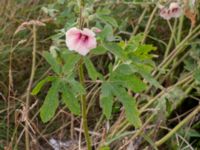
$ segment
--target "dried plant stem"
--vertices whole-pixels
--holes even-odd
[[[87,144],[87,150],[92,150],[90,137],[89,134],[87,120],[87,108],[86,103],[87,103],[86,99],[86,95],[84,94],[82,95],[81,96],[81,103],[82,107],[81,105],[82,111],[83,127],[85,139]],[[84,82],[84,78],[83,65],[83,61],[82,59],[79,65],[79,77],[80,81],[83,86],[85,85]]]
[[[176,87],[188,82],[191,78],[192,80],[193,74],[191,74],[189,73],[186,77],[179,81],[174,85],[170,87],[165,90],[162,91],[155,96],[151,99],[149,100],[147,104],[145,104],[141,109],[140,107],[140,112],[141,114],[144,113],[147,108],[164,94],[169,91],[175,87]],[[124,120],[121,120],[120,126],[116,127],[115,128],[115,129],[110,136],[112,137],[112,136],[120,134],[127,129],[130,125],[128,121],[123,119]]]
[[[193,118],[200,110],[200,105],[191,113],[189,114],[191,115],[189,115],[183,120],[174,128],[166,135],[154,144],[157,146],[159,146],[166,142],[169,138],[175,134],[180,128]]]
[[[200,34],[200,25],[199,25],[181,41],[171,53],[166,57],[164,59],[159,65],[157,68],[160,70],[164,70],[175,58],[179,53],[180,55],[180,52],[184,51],[184,50],[183,46],[184,47],[186,43],[190,41],[196,37]],[[157,70],[156,70],[151,74],[154,75],[158,72],[157,76],[156,77],[156,78],[160,76],[160,72]]]
[[[134,36],[136,34],[139,28],[140,24],[144,18],[145,15],[148,9],[146,6],[142,13],[139,19],[137,24],[134,29],[133,34]]]
[[[177,37],[177,43],[180,43],[182,36],[182,32],[184,19],[184,16],[182,15],[179,20],[179,23]]]
[[[137,131],[126,143],[121,146],[119,150],[123,150],[125,147],[126,146],[132,141],[136,138],[141,134],[142,134],[142,131],[143,133],[145,129],[148,124],[153,118],[155,114],[152,114],[143,125],[138,131],[137,129]]]
[[[33,44],[32,59],[32,65],[30,78],[29,83],[27,89],[26,100],[25,109],[26,107],[25,111],[26,110],[25,114],[26,112],[25,127],[25,140],[26,150],[30,150],[29,143],[29,110],[30,96],[31,88],[33,83],[34,75],[35,77],[36,63],[36,26],[37,25],[33,24]]]
[[[12,73],[13,55],[14,50],[19,46],[17,44],[15,47],[11,49],[9,57],[9,72],[8,76],[9,80],[9,87],[8,85],[9,89],[7,101],[7,146],[9,142],[10,126],[10,103],[12,95],[13,87],[13,78]],[[9,146],[12,144],[13,138],[11,138],[11,144]],[[12,39],[12,43],[13,45],[13,41]],[[15,129],[16,131],[17,126]]]
[[[10,103],[12,93],[11,95],[11,93],[13,88],[13,84],[12,69],[12,59],[14,50],[18,47],[16,45],[15,47],[11,49],[9,57],[9,72],[8,77],[9,81],[9,85],[8,88],[9,86],[8,90],[9,89],[7,101],[7,146],[9,142],[9,136],[10,130],[9,132],[10,128]]]
[[[153,10],[147,23],[144,33],[144,39],[143,37],[142,43],[145,43],[146,38],[150,30],[152,21],[154,19],[154,15],[155,15],[158,8],[157,9],[157,5]]]
[[[164,58],[167,57],[170,51],[171,47],[173,43],[173,39],[174,40],[176,41],[175,37],[175,33],[177,24],[177,20],[175,20],[173,27],[172,29],[171,25],[169,21],[168,22],[171,32],[171,36],[168,44],[164,55]]]

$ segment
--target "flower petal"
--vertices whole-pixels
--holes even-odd
[[[66,44],[69,49],[69,50],[73,50],[77,52],[82,55],[86,55],[90,50],[96,48],[97,42],[96,43],[95,33],[91,30],[86,28],[82,30],[76,28],[72,28],[66,32]]]
[[[82,32],[83,34],[88,36],[91,37],[95,37],[95,33],[91,30],[86,28],[84,28]]]
[[[170,10],[166,8],[162,8],[161,10],[160,8],[160,16],[165,19],[167,20],[171,19],[171,15]]]
[[[175,2],[172,2],[169,7],[170,13],[171,11],[171,16],[175,18],[176,18],[180,17],[182,13],[181,8],[179,4]]]
[[[78,29],[74,27],[75,28],[72,28],[66,32],[66,45],[68,46],[69,50],[74,50],[78,41],[77,41],[80,34],[81,34],[81,30]]]
[[[86,46],[88,49],[92,49],[96,48],[97,44],[96,39],[95,37],[90,37],[87,42],[86,45]]]

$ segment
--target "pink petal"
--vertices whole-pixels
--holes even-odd
[[[86,28],[84,28],[82,32],[83,34],[88,36],[91,37],[95,37],[95,33],[91,30]]]
[[[70,50],[74,50],[76,46],[76,42],[81,32],[82,31],[78,29],[74,27],[74,28],[69,29],[66,33],[66,44],[69,49]]]
[[[86,46],[88,49],[92,49],[96,48],[97,44],[96,39],[95,37],[90,37],[87,42],[86,45]]]
[[[80,47],[76,50],[75,51],[84,56],[88,54],[90,50],[91,49],[89,49],[85,47]]]
[[[173,3],[170,3],[169,9],[178,8],[180,8],[179,4],[175,2],[171,2]]]
[[[69,50],[73,51],[71,50],[75,50],[77,43],[77,36],[72,36],[74,37],[66,38],[66,44],[69,49]]]
[[[90,50],[91,49],[87,48],[86,44],[79,40],[77,44],[76,45],[75,49],[74,50],[80,54],[85,56]]]
[[[181,8],[178,3],[172,2],[169,7],[170,13],[171,11],[171,16],[175,18],[176,18],[180,17],[182,13]],[[172,11],[175,10],[174,12]]]
[[[96,43],[95,33],[91,30],[86,28],[82,30],[76,28],[72,28],[66,32],[66,44],[69,49],[69,50],[73,50],[77,52],[82,55],[86,55],[91,49],[96,48],[97,42]]]
[[[171,19],[171,15],[170,10],[166,8],[162,8],[161,10],[160,8],[160,16],[165,19],[167,20]]]

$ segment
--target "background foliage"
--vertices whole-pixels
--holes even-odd
[[[81,132],[81,125],[79,95],[87,92],[87,102],[88,122],[95,149],[117,149],[199,149],[200,127],[199,114],[197,108],[199,108],[199,94],[200,72],[199,68],[200,48],[199,35],[200,31],[199,20],[199,0],[195,8],[197,13],[196,24],[192,29],[190,19],[185,16],[167,21],[160,18],[158,9],[156,5],[157,1],[134,0],[85,0],[85,9],[83,13],[87,28],[98,27],[103,31],[97,35],[98,47],[90,52],[88,57],[83,60],[85,64],[84,70],[86,90],[79,82],[77,72],[80,56],[67,50],[65,43],[65,32],[70,28],[78,25],[79,9],[78,2],[73,0],[3,0],[0,11],[0,99],[0,149],[25,149],[25,123],[29,122],[30,149],[52,149],[51,138],[67,143],[66,149],[77,149],[81,146],[84,150],[84,138],[80,138]],[[27,91],[30,80],[32,64],[32,51],[36,45],[36,63],[34,79],[31,85],[31,91],[28,122],[24,116],[26,105]],[[172,131],[173,133],[162,145],[160,140]],[[36,27],[36,37],[34,37],[33,23]],[[30,22],[36,19],[40,22]],[[183,124],[184,119],[188,120]],[[195,112],[197,113],[190,117]]]

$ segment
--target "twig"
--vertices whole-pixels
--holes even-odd
[[[33,26],[33,44],[32,59],[32,65],[30,78],[29,83],[27,88],[26,101],[25,111],[26,115],[25,124],[25,140],[26,150],[29,150],[30,149],[29,144],[29,120],[28,122],[29,116],[29,108],[30,98],[30,94],[33,82],[34,76],[35,76],[36,64],[36,31],[37,33],[36,29],[36,25],[34,23]]]
[[[174,128],[166,135],[154,144],[157,146],[159,146],[166,142],[169,138],[175,134],[180,128],[193,118],[200,110],[200,104],[194,111],[183,120]]]

